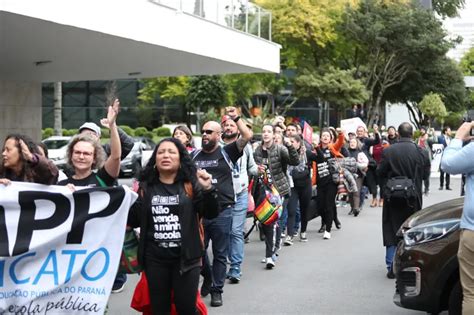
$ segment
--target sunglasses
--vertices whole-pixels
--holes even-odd
[[[201,130],[201,134],[204,135],[204,134],[209,135],[210,135],[215,132],[217,131],[211,130]]]

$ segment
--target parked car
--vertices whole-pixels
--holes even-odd
[[[132,149],[128,155],[121,161],[121,165],[120,176],[134,176],[141,170],[142,166],[142,155],[151,155],[156,145],[151,138],[143,137],[135,137],[134,140],[135,140],[134,145]]]
[[[462,213],[464,198],[457,198],[428,207],[414,214],[406,220],[398,232],[398,236],[404,239],[398,245],[394,261],[394,271],[396,278],[396,292],[394,296],[394,303],[399,306],[410,309],[424,311],[435,314],[449,309],[449,315],[461,314],[462,294],[460,283],[457,255],[460,233],[460,220]]]
[[[66,164],[67,147],[72,137],[68,136],[53,136],[47,138],[42,141],[48,149],[48,155],[50,160],[52,160],[55,165],[60,168],[64,167]]]

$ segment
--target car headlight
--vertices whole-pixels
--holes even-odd
[[[447,220],[440,220],[422,224],[414,227],[410,229],[403,234],[404,241],[407,246],[411,246],[432,241],[442,238],[446,236],[452,232],[458,229],[460,224],[460,219],[451,219]]]

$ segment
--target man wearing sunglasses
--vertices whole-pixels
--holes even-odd
[[[235,204],[235,195],[233,185],[233,176],[232,172],[234,165],[243,154],[243,150],[252,137],[252,133],[241,119],[235,107],[226,107],[226,115],[235,122],[241,136],[237,140],[222,147],[218,144],[221,138],[222,130],[221,126],[218,122],[212,121],[205,123],[201,131],[202,137],[202,150],[196,150],[193,155],[193,159],[199,169],[204,169],[213,176],[213,183],[218,189],[218,199],[220,207],[220,213],[217,218],[210,220],[204,219],[203,223],[205,234],[205,246],[208,246],[210,240],[212,240],[213,259],[212,268],[206,256],[206,262],[203,268],[204,282],[201,288],[201,295],[205,296],[211,292],[211,306],[217,307],[223,304],[222,298],[223,288],[226,277],[227,269],[226,265],[228,254],[230,235],[232,224],[232,211]]]

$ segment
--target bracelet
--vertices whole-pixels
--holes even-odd
[[[242,117],[238,116],[234,118],[233,119],[233,120],[236,124],[240,119]]]

